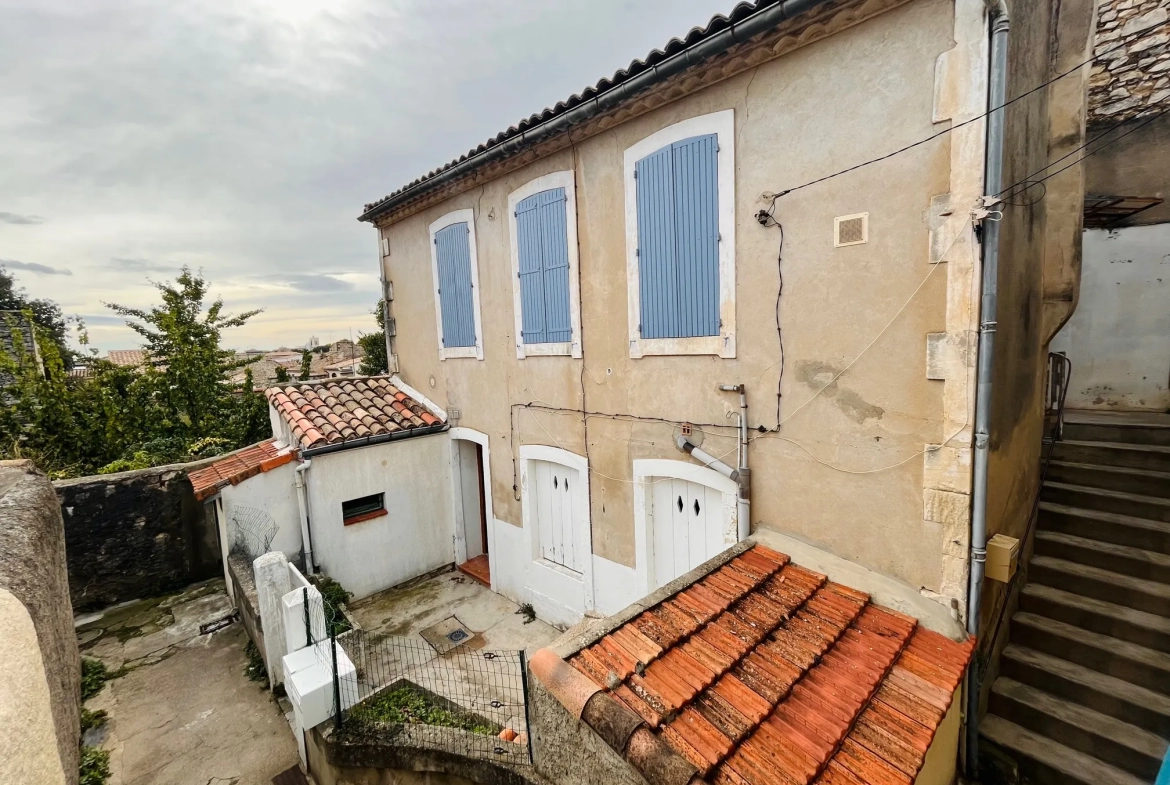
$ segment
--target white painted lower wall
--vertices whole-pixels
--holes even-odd
[[[1072,363],[1072,378],[1065,405],[1071,408],[1165,411],[1170,408],[1170,223],[1109,230],[1086,230],[1083,236],[1083,257],[1079,301],[1073,316],[1051,343],[1051,350],[1065,352]]]
[[[359,599],[455,561],[450,441],[445,434],[433,434],[313,456],[307,480],[314,560],[325,574],[337,580]],[[384,493],[388,514],[347,526],[343,525],[342,502],[377,493]]]
[[[297,465],[296,460],[268,471],[257,474],[238,484],[225,486],[220,493],[223,509],[224,532],[226,539],[221,540],[224,548],[230,551],[233,540],[233,514],[238,508],[249,507],[262,510],[272,519],[275,530],[268,550],[282,552],[291,559],[295,559],[302,550],[299,510],[296,495],[294,471]]]

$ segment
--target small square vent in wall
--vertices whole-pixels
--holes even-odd
[[[868,213],[855,214],[837,217],[834,222],[834,243],[835,247],[849,246],[866,243],[868,239]]]

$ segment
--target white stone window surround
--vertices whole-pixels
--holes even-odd
[[[474,358],[481,361],[484,359],[482,322],[481,318],[476,237],[474,212],[471,207],[447,213],[429,225],[428,231],[435,302],[435,315],[440,361],[457,358]],[[438,232],[447,227],[464,221],[468,225],[469,233],[470,274],[472,291],[473,318],[475,333],[475,346],[444,348],[437,253],[435,237]]]
[[[517,359],[523,359],[527,356],[571,356],[578,359],[582,357],[581,340],[581,321],[579,271],[579,255],[575,182],[575,173],[571,170],[550,173],[533,179],[509,194],[508,204],[510,251],[514,299],[514,310],[516,353]],[[519,272],[519,262],[516,211],[520,202],[535,194],[560,187],[565,190],[566,230],[568,259],[569,299],[572,338],[570,342],[531,344],[525,344],[522,337],[523,316]]]
[[[642,596],[649,594],[656,586],[653,571],[653,545],[652,518],[648,509],[650,499],[649,484],[656,480],[667,478],[684,480],[706,486],[720,492],[728,523],[728,548],[738,539],[738,487],[735,482],[713,470],[692,462],[663,459],[638,459],[633,461],[633,489],[635,540],[635,574]]]
[[[735,218],[734,109],[729,109],[683,120],[661,129],[626,149],[624,155],[624,174],[629,340],[629,357],[636,358],[651,355],[716,355],[723,358],[734,358],[736,353],[735,292]],[[636,162],[671,143],[706,134],[716,134],[718,138],[718,198],[720,306],[721,335],[687,338],[668,338],[646,339],[641,337],[638,327],[641,322],[638,247],[637,187],[634,175]]]
[[[562,449],[543,445],[520,445],[520,471],[522,524],[528,540],[530,561],[527,582],[529,591],[552,597],[558,593],[557,585],[563,586],[568,582],[580,582],[584,610],[588,611],[594,608],[593,557],[589,494],[589,464],[585,457]],[[578,470],[580,479],[573,488],[574,519],[576,523],[575,542],[588,546],[588,555],[583,561],[585,565],[583,572],[577,573],[542,558],[538,527],[529,486],[529,462],[533,460],[545,461]]]

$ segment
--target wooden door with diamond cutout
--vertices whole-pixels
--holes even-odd
[[[547,561],[578,573],[583,571],[583,561],[589,556],[587,544],[577,543],[577,524],[574,511],[574,487],[579,481],[580,471],[557,463],[540,460],[530,460],[528,469],[538,533],[541,558]]]
[[[648,480],[651,489],[649,493],[652,541],[651,546],[653,571],[651,588],[655,589],[693,569],[729,547],[726,537],[729,523],[722,492],[702,484],[681,479],[655,477]]]

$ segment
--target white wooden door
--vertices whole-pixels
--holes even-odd
[[[582,562],[588,555],[588,548],[577,542],[578,523],[575,518],[573,498],[579,478],[579,471],[556,463],[540,460],[530,460],[529,467],[530,494],[533,501],[541,558],[576,572],[583,572]]]
[[[681,479],[653,477],[649,479],[650,491],[647,495],[650,502],[652,544],[653,588],[658,588],[710,559],[731,545],[726,536],[729,525],[722,492],[701,484]]]

